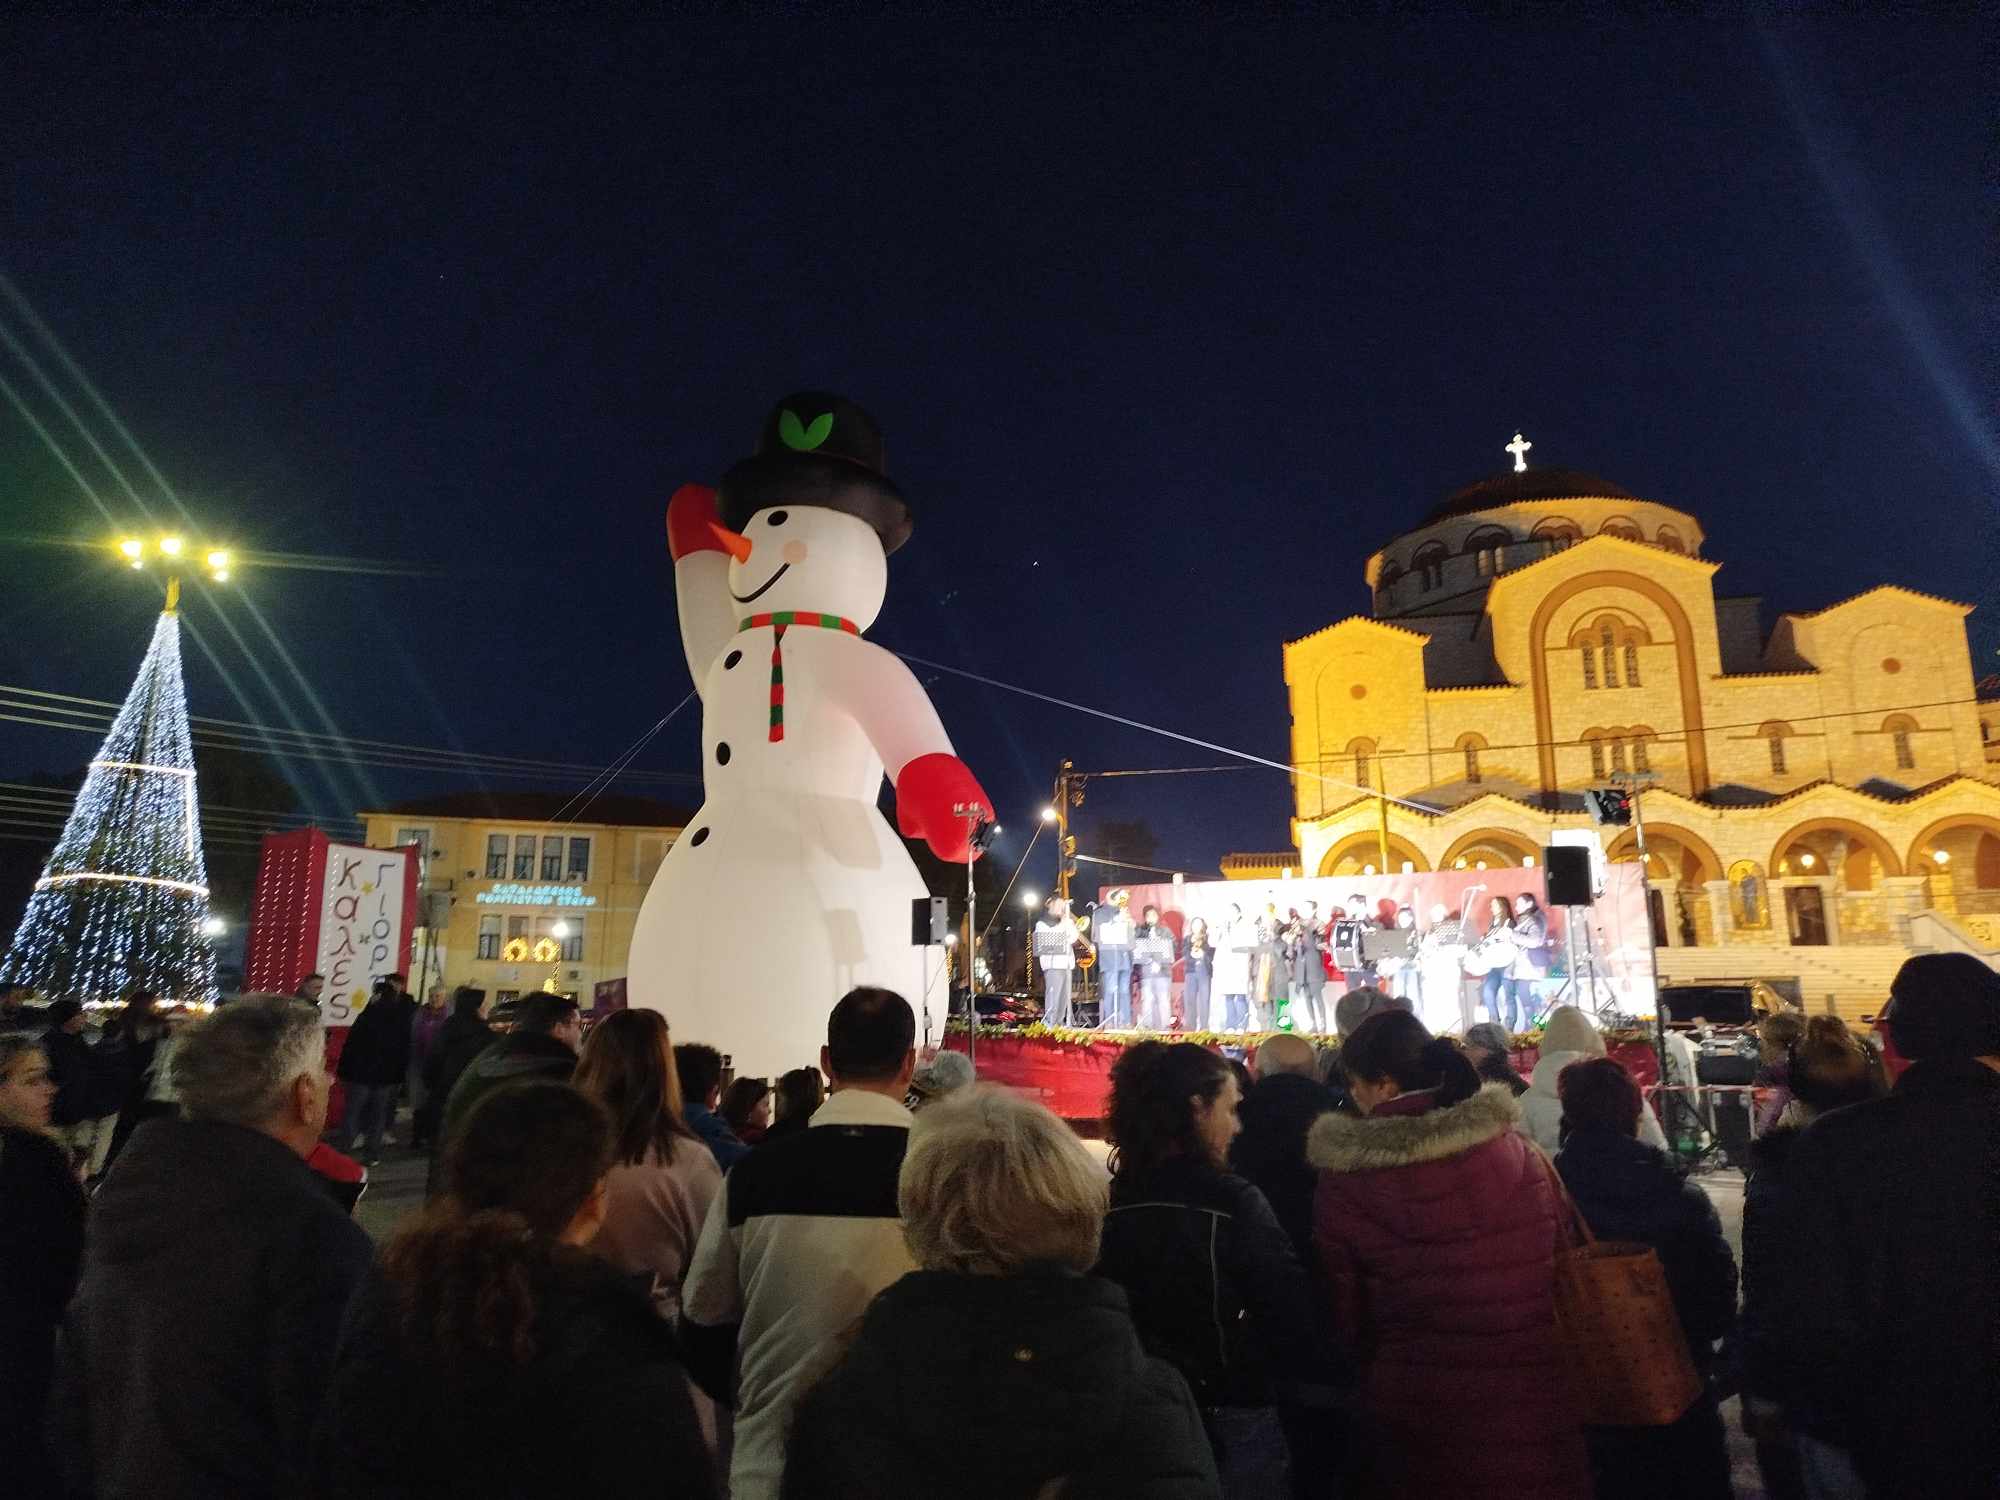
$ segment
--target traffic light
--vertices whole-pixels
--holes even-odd
[[[1621,788],[1586,789],[1583,793],[1587,808],[1595,824],[1624,826],[1632,823],[1632,806],[1630,793]]]

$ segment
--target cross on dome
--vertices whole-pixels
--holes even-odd
[[[1518,473],[1527,471],[1525,455],[1534,445],[1525,439],[1518,430],[1510,443],[1503,449],[1514,456],[1514,472]]]

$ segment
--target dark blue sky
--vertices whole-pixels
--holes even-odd
[[[268,570],[241,579],[301,674],[256,647],[285,705],[256,683],[207,601],[187,616],[252,692],[242,702],[190,651],[196,711],[314,726],[300,677],[347,734],[602,762],[687,691],[660,520],[667,495],[747,453],[767,404],[801,384],[842,389],[876,412],[917,518],[877,640],[1282,760],[1287,748],[1280,642],[1365,608],[1363,559],[1447,491],[1506,464],[1500,445],[1524,427],[1539,462],[1584,468],[1702,517],[1723,590],[1808,609],[1886,580],[1974,602],[1991,598],[1996,449],[1982,160],[1991,94],[1969,22],[1522,25],[1080,20],[1049,9],[1031,24],[697,19],[316,25],[5,22],[10,216],[0,261],[195,512],[245,547],[420,563],[423,579]],[[0,611],[0,681],[114,699],[124,691],[155,603],[96,555],[13,546]],[[1060,755],[1088,767],[1209,763],[1213,756],[945,679],[933,691],[962,752],[1023,830]],[[1285,845],[1285,778],[1261,772],[1106,785],[1084,816],[1147,816],[1172,864]],[[0,478],[15,535],[104,536],[98,515],[12,406],[0,405]],[[12,353],[0,367],[105,497],[122,493]],[[82,760],[89,742],[8,727],[0,774]],[[300,790],[326,811],[349,811],[371,792],[305,768]],[[694,770],[692,713],[640,764]],[[428,789],[376,770],[374,796]],[[1974,619],[1984,666],[2000,636]]]

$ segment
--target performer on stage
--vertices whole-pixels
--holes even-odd
[[[1467,957],[1467,971],[1482,975],[1481,997],[1490,1019],[1506,1026],[1512,1032],[1521,1030],[1519,995],[1511,976],[1512,967],[1521,954],[1515,935],[1513,907],[1506,896],[1494,895],[1489,899],[1487,928]]]
[[[1356,893],[1349,897],[1333,923],[1330,932],[1335,953],[1334,962],[1341,972],[1347,991],[1375,985],[1375,974],[1361,952],[1363,933],[1379,929],[1379,924],[1373,917],[1371,904],[1366,896]]]
[[[1131,951],[1133,966],[1139,977],[1141,1006],[1137,1023],[1140,1029],[1166,1030],[1171,1028],[1171,993],[1177,943],[1172,931],[1160,922],[1158,908],[1148,905],[1143,912],[1143,923],[1135,932]]]
[[[1044,992],[1043,1023],[1050,1026],[1069,1026],[1073,1024],[1072,995],[1077,928],[1068,911],[1068,902],[1059,895],[1051,895],[1046,902],[1046,914],[1034,924],[1033,949],[1043,977]]]
[[[1218,926],[1216,936],[1213,986],[1223,1003],[1222,1029],[1242,1033],[1249,1024],[1252,958],[1256,940],[1254,925],[1245,916],[1240,906],[1232,903]]]
[[[1421,995],[1419,1015],[1435,1036],[1456,1029],[1461,1035],[1477,1021],[1475,1003],[1468,991],[1464,963],[1470,946],[1461,921],[1445,904],[1435,904],[1429,911],[1430,925],[1418,943],[1418,970]]]
[[[1112,892],[1107,903],[1099,904],[1092,913],[1092,941],[1096,950],[1100,1000],[1100,1026],[1106,1029],[1122,1029],[1130,1026],[1132,947],[1133,924],[1128,913],[1130,891],[1122,888]]]
[[[1298,1029],[1322,1034],[1328,1029],[1323,997],[1327,976],[1323,943],[1323,929],[1316,902],[1308,900],[1293,925],[1291,936],[1291,981],[1294,1019]]]
[[[1410,1000],[1412,1012],[1422,1015],[1422,984],[1419,959],[1419,940],[1415,930],[1415,916],[1412,908],[1405,904],[1398,907],[1395,920],[1395,929],[1411,933],[1410,948],[1400,957],[1385,958],[1376,965],[1378,986],[1393,997]]]
[[[1221,1030],[1223,1022],[1214,1014],[1212,1002],[1212,982],[1216,969],[1216,948],[1209,936],[1206,920],[1196,915],[1190,918],[1180,948],[1183,971],[1182,1009],[1187,1028],[1194,1030]]]
[[[1514,898],[1514,927],[1519,955],[1509,974],[1516,1006],[1523,1017],[1523,1025],[1531,1024],[1539,1007],[1540,983],[1550,967],[1551,941],[1548,919],[1534,894],[1523,892]]]
[[[1281,1021],[1288,1013],[1288,988],[1283,935],[1284,921],[1273,902],[1268,901],[1256,924],[1257,943],[1253,958],[1252,1027],[1260,1032],[1278,1029]]]

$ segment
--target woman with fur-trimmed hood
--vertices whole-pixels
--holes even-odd
[[[1408,1012],[1388,1011],[1368,1018],[1341,1050],[1357,1113],[1322,1115],[1309,1136],[1308,1157],[1321,1174],[1315,1200],[1314,1237],[1342,1345],[1357,1352],[1365,1417],[1354,1425],[1353,1466],[1342,1494],[1371,1498],[1451,1494],[1454,1500],[1590,1500],[1591,1484],[1581,1428],[1570,1412],[1553,1314],[1554,1258],[1564,1235],[1562,1211],[1548,1160],[1517,1129],[1519,1109],[1505,1084],[1484,1084],[1463,1052],[1449,1038],[1435,1038]]]

